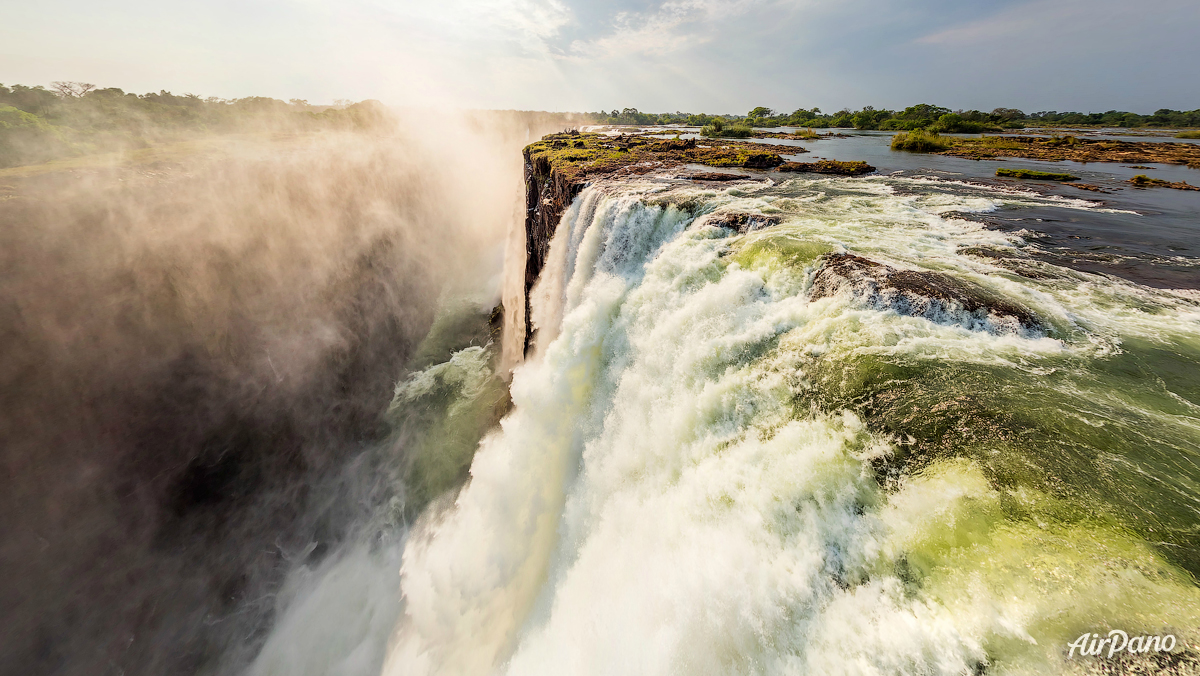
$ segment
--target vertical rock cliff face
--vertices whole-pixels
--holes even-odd
[[[525,252],[523,309],[524,323],[523,350],[527,353],[534,340],[530,308],[530,291],[545,265],[551,241],[562,215],[586,184],[580,180],[569,178],[551,164],[545,156],[532,157],[528,146],[524,151],[524,173],[526,190],[525,235]]]

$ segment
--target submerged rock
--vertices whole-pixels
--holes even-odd
[[[1076,183],[1068,184],[1071,187],[1082,190],[1106,194],[1112,194],[1111,191],[1107,190],[1100,186],[1094,184]]]
[[[922,317],[940,323],[960,323],[973,330],[987,330],[993,332],[1017,332],[1043,329],[1043,325],[1031,311],[982,287],[946,274],[921,270],[902,270],[852,254],[828,254],[815,275],[808,294],[811,300],[834,296],[847,291],[874,307],[891,309],[900,314]]]

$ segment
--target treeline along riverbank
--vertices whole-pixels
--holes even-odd
[[[851,128],[871,130],[909,130],[934,127],[939,131],[955,133],[974,133],[1041,126],[1092,126],[1128,128],[1149,127],[1169,128],[1200,127],[1200,109],[1189,111],[1160,109],[1149,115],[1113,110],[1102,113],[1092,113],[1045,111],[1029,113],[1013,108],[997,108],[989,112],[974,110],[952,110],[945,107],[922,103],[899,110],[879,109],[869,106],[856,110],[845,108],[833,113],[823,113],[819,108],[799,109],[789,113],[761,106],[748,111],[747,115],[694,113],[644,113],[632,108],[592,113],[601,124],[627,124],[647,125],[684,124],[692,126],[707,126],[718,120],[725,122],[739,121],[749,126],[760,127],[793,126],[819,128]]]

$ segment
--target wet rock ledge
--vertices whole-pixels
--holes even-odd
[[[786,162],[777,169],[782,172],[799,172],[848,176],[859,176],[874,172],[876,168],[863,161],[852,161],[820,160],[812,163],[796,162]]]
[[[847,291],[871,306],[891,309],[901,314],[921,317],[941,323],[950,322],[962,324],[973,330],[986,330],[999,333],[1011,333],[1023,331],[1044,331],[1045,327],[1031,311],[980,286],[945,274],[921,270],[902,270],[852,254],[827,254],[815,275],[809,294],[811,300],[834,296]]]
[[[952,147],[937,154],[947,155],[979,160],[1008,157],[1032,159],[1047,161],[1116,162],[1131,164],[1158,163],[1184,165],[1200,169],[1200,145],[1178,142],[1137,142],[1097,139],[1083,139],[1072,136],[1052,137],[1005,135],[1001,136],[985,136],[977,138],[954,138]]]

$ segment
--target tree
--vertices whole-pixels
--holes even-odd
[[[922,103],[907,108],[894,116],[897,118],[905,120],[922,121],[927,120],[930,122],[937,120],[940,116],[951,113],[949,109],[943,107]]]
[[[993,116],[1001,120],[1012,120],[1023,119],[1026,117],[1024,112],[1018,109],[1008,108],[995,108],[991,114]]]
[[[748,118],[752,118],[770,117],[774,115],[774,111],[767,107],[760,106],[751,110],[747,115]]]
[[[54,81],[50,86],[63,98],[81,98],[96,88],[96,84],[78,82]]]

